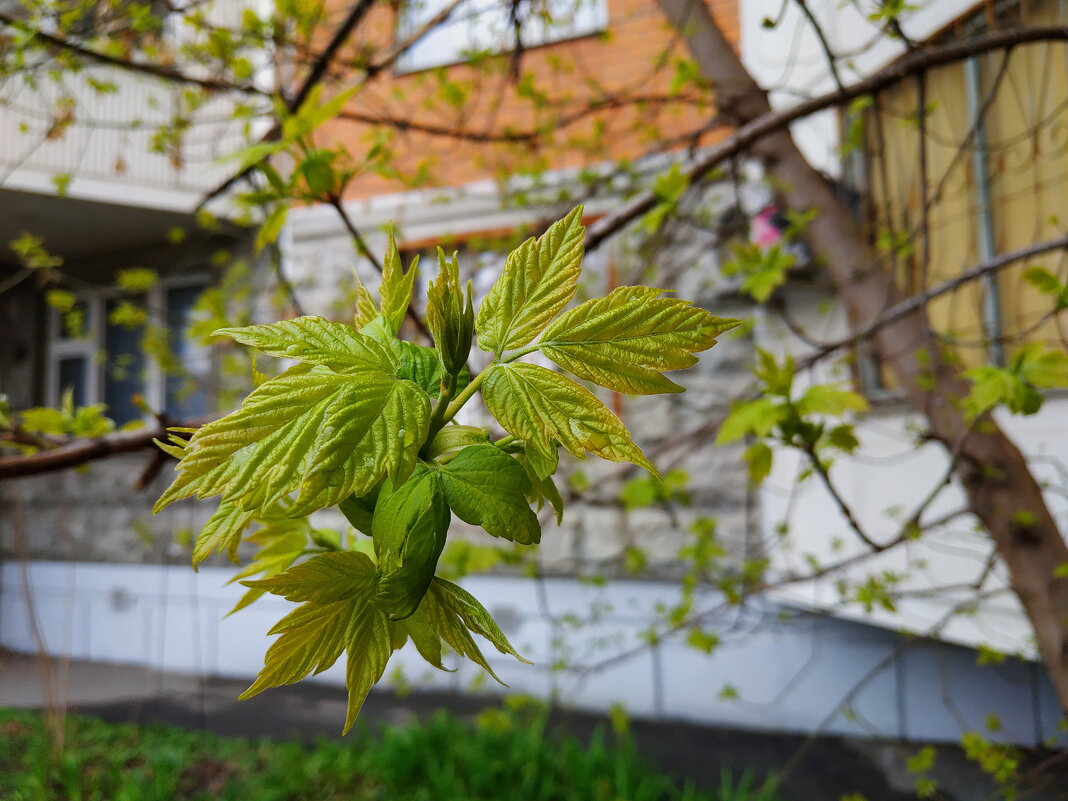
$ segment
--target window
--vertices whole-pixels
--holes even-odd
[[[871,232],[909,292],[919,292],[955,277],[963,270],[1026,245],[1056,238],[1063,234],[1062,210],[1068,202],[1068,150],[1063,133],[1068,123],[1068,58],[1061,44],[1036,43],[936,68],[926,74],[925,138],[920,140],[918,84],[909,79],[880,94],[864,114],[865,168]],[[1052,301],[1024,279],[1025,270],[1038,264],[1063,277],[1068,261],[1059,252],[1009,267],[983,281],[971,282],[934,300],[927,309],[934,330],[965,366],[1005,363],[1020,345],[1033,342],[1062,345],[1066,333],[1063,320],[1051,314]],[[1056,0],[1041,0],[1026,4],[1004,4],[994,27],[1057,24],[1064,20],[1065,7]],[[862,365],[861,376],[864,389],[892,389],[892,381],[875,366]],[[991,26],[985,13],[961,23],[968,32]],[[927,203],[928,259],[918,237]],[[921,153],[926,156],[927,186],[922,185]]]
[[[82,292],[70,312],[50,311],[47,357],[46,390],[49,404],[57,405],[66,392],[71,392],[76,406],[106,403],[109,415],[119,426],[143,418],[139,395],[150,408],[161,410],[178,420],[207,415],[212,409],[213,368],[210,349],[192,340],[187,333],[197,299],[205,287],[203,279],[164,282],[133,302],[147,310],[147,320],[115,320],[112,314],[120,302],[96,292]],[[145,337],[152,334],[154,329],[162,334],[151,348],[166,350],[161,359],[147,358]]]
[[[93,333],[100,328],[99,305],[95,300],[82,294],[71,309],[62,313],[52,309],[49,322],[49,344],[47,384],[48,401],[52,405],[58,405],[63,394],[70,390],[75,406],[87,405],[99,396],[99,372],[94,369],[97,349]]]
[[[408,72],[467,61],[472,54],[507,52],[515,46],[515,32],[511,19],[512,0],[467,0],[442,24],[435,28],[401,56],[397,63],[397,71]],[[525,48],[582,37],[607,29],[608,20],[607,0],[520,0],[517,7],[517,18],[521,28],[521,39]],[[399,13],[396,39],[401,42],[416,32],[448,4],[448,0],[407,0]]]

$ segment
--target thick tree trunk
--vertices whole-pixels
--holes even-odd
[[[1008,568],[1012,585],[1026,612],[1062,706],[1068,714],[1068,579],[1054,577],[1055,567],[1068,562],[1068,549],[1023,455],[991,418],[970,430],[958,404],[969,388],[935,348],[927,349],[922,333],[930,330],[925,308],[921,309],[875,331],[873,349],[899,379],[911,405],[926,416],[931,434],[951,448],[960,448],[956,471],[973,513],[981,521]],[[852,331],[859,331],[905,297],[890,269],[869,247],[862,232],[821,175],[804,158],[788,132],[771,133],[754,145],[752,155],[761,160],[785,207],[798,211],[814,209],[819,213],[806,229],[806,241],[824,264],[845,307]],[[772,112],[766,94],[755,82],[717,26],[704,0],[657,0],[662,10],[683,36],[704,77],[713,83],[721,115],[738,126]]]

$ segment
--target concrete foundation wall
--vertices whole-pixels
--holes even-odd
[[[524,665],[483,645],[490,664],[510,689],[480,679],[481,670],[464,661],[453,674],[431,669],[408,645],[394,656],[385,676],[396,681],[398,666],[413,687],[492,693],[526,693],[583,709],[604,711],[619,703],[637,717],[803,732],[821,731],[871,737],[955,741],[966,730],[984,730],[986,714],[997,714],[1004,728],[997,736],[1021,743],[1036,743],[1057,732],[1058,705],[1039,667],[1015,662],[980,668],[969,649],[925,641],[907,642],[891,632],[755,601],[727,611],[709,626],[721,636],[721,645],[707,656],[674,637],[644,648],[642,633],[657,617],[656,605],[677,602],[678,588],[666,583],[617,581],[598,588],[563,578],[538,581],[503,576],[470,578],[463,583],[494,614],[517,649],[535,665]],[[207,566],[195,574],[184,565],[116,565],[46,562],[6,563],[0,570],[0,646],[27,653],[38,651],[33,619],[50,654],[209,676],[252,678],[261,666],[269,628],[293,606],[270,596],[233,616],[223,619],[244,588],[224,585],[230,571]],[[339,685],[345,681],[341,662],[313,680]],[[561,660],[583,670],[552,670]]]

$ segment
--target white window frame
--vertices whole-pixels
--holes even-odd
[[[505,0],[467,0],[453,12],[448,21],[429,33],[397,58],[394,71],[403,74],[467,62],[466,53],[470,51],[488,51],[495,54],[509,52],[513,46],[512,32],[503,30],[499,37],[494,33],[485,34],[487,18],[477,21],[482,15],[499,13],[507,16],[510,3]],[[605,31],[609,23],[608,0],[538,0],[550,6],[557,4],[574,14],[569,24],[555,24],[547,29],[538,23],[528,21],[523,28],[523,47],[535,47],[578,39]],[[447,5],[447,0],[407,0],[409,4],[397,15],[395,43],[402,42]],[[456,30],[466,24],[466,32]]]
[[[47,331],[46,380],[46,398],[48,405],[58,407],[62,399],[62,389],[59,385],[60,361],[67,358],[85,358],[87,362],[87,374],[85,386],[85,404],[90,405],[96,403],[102,394],[102,371],[98,356],[103,336],[103,303],[100,293],[81,291],[72,294],[86,307],[82,338],[72,338],[66,335],[63,328],[63,313],[54,308],[50,308]]]
[[[62,359],[81,356],[88,360],[88,373],[86,381],[85,406],[104,402],[105,368],[104,348],[106,328],[106,303],[109,295],[103,290],[80,290],[73,293],[79,302],[85,304],[86,314],[83,338],[74,339],[64,335],[62,312],[53,308],[49,309],[47,326],[45,395],[48,405],[58,406],[62,399],[62,389],[59,385],[59,364]],[[150,325],[166,327],[166,307],[167,295],[171,290],[207,285],[212,277],[203,271],[190,274],[161,278],[144,294]],[[157,360],[150,357],[145,362],[143,395],[149,408],[162,410],[165,403],[165,376]],[[151,420],[151,415],[144,415],[143,420]]]

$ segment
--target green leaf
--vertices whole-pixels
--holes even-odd
[[[856,436],[854,427],[849,424],[842,424],[828,430],[824,436],[827,445],[843,451],[847,453],[851,453],[859,447],[859,441]]]
[[[320,604],[327,604],[359,597],[368,597],[375,587],[376,572],[365,570],[369,561],[366,555],[352,551],[338,551],[321,554],[297,565],[278,575],[262,579],[240,582],[246,587],[263,590],[295,602],[314,602]]]
[[[578,206],[563,219],[555,223],[538,240],[528,239],[508,256],[502,273],[480,306],[476,321],[479,348],[498,354],[527,344],[572,300],[581,270],[580,265],[583,254],[582,242],[585,230],[581,223],[582,207]]]
[[[391,369],[393,361],[380,344],[347,325],[333,322],[317,316],[306,316],[270,324],[256,325],[239,328],[223,328],[215,331],[214,336],[227,336],[276,357],[293,359],[311,364],[324,365],[338,372],[363,369],[383,365],[382,369]]]
[[[355,302],[356,308],[353,319],[352,326],[358,330],[362,329],[377,317],[379,313],[371,294],[354,270],[353,277],[356,284],[355,295]]]
[[[697,360],[693,353],[705,350],[715,344],[718,335],[738,325],[741,321],[721,319],[678,298],[660,297],[662,290],[638,286],[616,288],[606,297],[588,301],[561,315],[543,333],[539,343],[542,352],[560,366],[580,377],[619,392],[636,395],[683,391],[661,372],[690,368]]]
[[[1033,266],[1024,271],[1023,278],[1038,290],[1044,294],[1058,294],[1063,291],[1063,286],[1058,278],[1051,273],[1048,269],[1040,266]]]
[[[744,457],[748,465],[750,479],[754,486],[760,486],[770,473],[773,463],[773,453],[770,447],[762,442],[757,442],[750,445],[745,452]]]
[[[298,519],[277,518],[264,523],[266,524],[246,537],[246,541],[261,546],[254,559],[244,568],[229,579],[228,584],[257,575],[265,578],[277,575],[288,569],[306,548],[309,536],[310,526],[306,518]],[[227,614],[229,616],[253,603],[267,591],[260,589],[249,589]]]
[[[364,496],[351,495],[339,503],[339,509],[353,527],[364,534],[371,535],[373,516],[382,485],[377,485]]]
[[[441,371],[441,365],[437,354],[434,349],[404,341],[396,340],[398,357],[400,361],[399,376],[410,380],[425,391],[432,397],[436,397],[440,393]]]
[[[298,166],[295,171],[303,176],[311,194],[319,199],[326,199],[335,187],[335,175],[333,167],[335,156],[330,151],[322,150],[316,150],[307,156]]]
[[[477,599],[458,585],[440,578],[435,578],[432,587],[434,597],[441,605],[457,614],[467,628],[490,641],[502,654],[510,655],[523,662],[530,664],[511,645],[498,625]]]
[[[755,244],[746,244],[735,247],[734,259],[723,265],[723,272],[725,276],[742,275],[741,289],[760,303],[766,301],[786,280],[789,271],[797,262],[796,256],[776,244],[764,249]]]
[[[337,116],[345,105],[361,87],[358,83],[336,95],[328,101],[320,105],[323,86],[319,84],[315,86],[298,110],[283,122],[283,137],[288,142],[292,142],[310,134],[321,125]]]
[[[523,466],[494,445],[474,445],[463,449],[440,470],[440,480],[448,505],[458,517],[468,523],[481,526],[490,535],[525,545],[536,544],[540,541],[541,531],[537,517],[526,502],[526,497],[532,490]]]
[[[195,568],[214,552],[226,552],[232,562],[238,563],[237,550],[244,531],[253,518],[253,512],[239,509],[227,501],[221,501],[216,511],[208,521],[198,536],[192,552],[192,563]]]
[[[410,637],[417,650],[426,661],[439,670],[450,672],[442,663],[442,650],[441,641],[430,626],[422,610],[421,609],[403,621],[397,621],[393,624]]]
[[[255,681],[240,697],[249,698],[268,688],[293,683],[312,673],[320,673],[333,665],[344,650],[348,653],[346,679],[349,695],[348,708],[344,731],[349,730],[370,688],[381,678],[392,650],[390,625],[385,612],[369,604],[369,596],[374,586],[375,566],[364,554],[348,552],[343,554],[324,554],[269,580],[245,584],[292,597],[338,600],[308,600],[276,624],[269,633],[281,635],[267,651],[264,665]],[[330,566],[312,569],[307,566],[327,558]],[[335,582],[344,587],[343,593],[333,589]]]
[[[1039,343],[1031,343],[1020,350],[1014,360],[1019,365],[1018,373],[1026,381],[1038,388],[1062,388],[1068,386],[1068,351],[1047,349]]]
[[[514,650],[503,633],[482,605],[468,593],[452,583],[436,577],[431,584],[419,610],[434,633],[459,655],[478,664],[497,681],[503,684],[491,668],[471,635],[472,631],[488,639],[502,653],[509,654],[523,662],[529,663]]]
[[[730,413],[721,425],[715,441],[718,444],[725,444],[736,441],[750,434],[762,437],[768,436],[774,427],[789,415],[789,408],[772,398],[761,398],[751,401],[741,401],[735,404]]]
[[[796,403],[797,412],[803,416],[814,414],[837,416],[849,411],[864,412],[870,407],[863,396],[855,392],[828,384],[817,384],[807,388]]]
[[[554,443],[549,451],[543,453],[526,443],[523,450],[524,455],[533,471],[539,478],[546,479],[554,475],[557,469],[559,460],[558,446]]]
[[[539,512],[546,500],[554,510],[557,523],[562,523],[564,508],[564,501],[551,475],[543,477],[538,474],[524,453],[515,458],[523,467],[526,472],[531,489],[527,497],[531,502],[536,504]]]
[[[386,254],[383,263],[382,281],[380,290],[381,300],[381,315],[391,334],[397,334],[405,316],[411,298],[419,260],[417,255],[406,272],[403,271],[394,233],[391,227],[389,234],[389,240]]]
[[[367,610],[364,615],[357,617],[346,644],[347,661],[346,672],[346,687],[349,695],[343,734],[347,734],[354,723],[369,691],[381,679],[392,652],[392,624],[380,610]]]
[[[365,349],[342,374],[319,366],[292,370],[257,387],[236,411],[199,429],[180,452],[177,478],[156,503],[156,511],[183,497],[221,495],[241,509],[267,513],[274,502],[291,492],[299,493],[289,515],[296,517],[338,503],[351,494],[364,495],[386,476],[400,483],[414,470],[418,451],[428,432],[430,402],[426,394],[412,383],[396,379],[393,357],[378,346]]]
[[[436,579],[432,583],[417,612],[425,618],[426,622],[435,635],[447,644],[455,653],[476,663],[498,682],[504,684],[495,674],[468,630],[456,612],[442,602],[442,593],[436,583],[440,580]]]
[[[567,378],[539,365],[514,362],[490,367],[482,390],[483,398],[488,410],[509,433],[526,441],[531,447],[527,456],[534,452],[549,462],[555,459],[554,441],[558,442],[576,457],[583,458],[587,451],[611,461],[630,462],[656,474],[656,470],[634,443],[622,422],[590,392]]]
[[[485,429],[474,426],[461,425],[453,423],[444,427],[439,431],[426,449],[426,458],[443,462],[446,460],[439,458],[451,453],[454,454],[471,445],[489,444],[489,435]]]
[[[394,619],[403,619],[413,614],[418,607],[432,579],[446,539],[451,516],[436,474],[421,465],[409,480],[388,494],[384,491],[375,510],[372,531],[381,577],[374,601]]]
[[[284,226],[287,216],[287,207],[280,203],[275,205],[258,229],[255,240],[254,248],[257,253],[269,244],[276,242]]]

